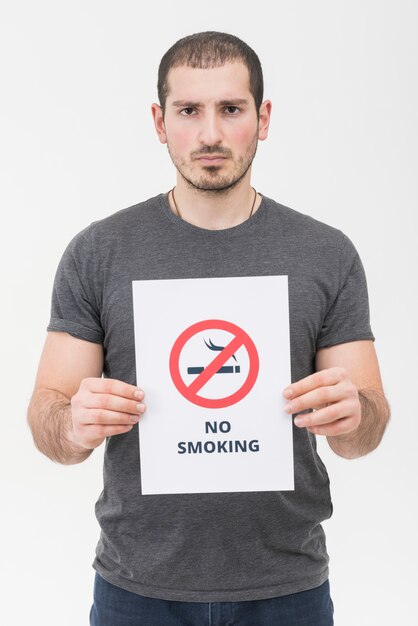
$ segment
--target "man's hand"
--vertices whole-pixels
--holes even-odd
[[[378,361],[372,340],[359,340],[319,349],[315,358],[316,373],[290,385],[284,391],[284,396],[288,401],[286,410],[293,414],[314,408],[313,412],[295,417],[295,424],[300,427],[305,427],[311,432],[317,435],[325,435],[330,446],[335,453],[344,458],[353,459],[369,453],[379,445],[389,419],[390,410],[382,388]]]
[[[86,449],[93,449],[99,446],[106,437],[129,432],[138,421],[146,409],[143,390],[119,380],[93,377],[83,379],[76,394],[71,399],[72,429],[67,435],[70,441]]]
[[[284,390],[284,397],[289,401],[285,408],[289,415],[312,409],[312,413],[297,416],[294,420],[297,427],[305,427],[315,435],[335,436],[353,432],[359,427],[361,420],[361,405],[357,388],[351,380],[348,371],[342,367],[332,367],[315,373],[291,385]]]
[[[39,365],[34,390],[28,409],[28,420],[33,436],[35,444],[40,451],[55,462],[66,464],[80,463],[87,459],[95,448],[99,446],[107,436],[122,434],[130,431],[138,421],[145,408],[143,391],[135,386],[118,380],[102,378],[104,355],[102,344],[80,339],[64,332],[48,332]]]

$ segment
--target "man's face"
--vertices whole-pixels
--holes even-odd
[[[173,68],[168,75],[169,90],[164,119],[160,118],[160,141],[166,143],[173,163],[185,181],[195,188],[208,191],[223,191],[236,185],[245,175],[249,169],[256,152],[258,139],[264,139],[266,134],[261,133],[254,100],[249,88],[249,75],[245,64],[234,62],[220,67],[205,69],[198,69],[185,66]],[[158,111],[152,105],[158,133]]]

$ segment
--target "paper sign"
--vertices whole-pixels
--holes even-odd
[[[142,495],[158,494],[294,490],[292,419],[284,410],[283,390],[291,381],[290,364],[289,315],[287,276],[262,276],[258,277],[238,277],[133,281],[133,294],[137,384],[144,390],[147,410],[139,422],[139,436]]]

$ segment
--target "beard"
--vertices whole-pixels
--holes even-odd
[[[194,168],[194,160],[202,155],[219,154],[223,155],[230,160],[233,154],[227,149],[214,146],[203,146],[199,151],[193,152],[189,161],[171,151],[169,142],[167,140],[167,148],[173,163],[185,182],[190,188],[204,192],[220,194],[226,193],[235,187],[244,178],[252,164],[257,151],[258,141],[258,131],[245,151],[245,153],[235,160],[232,170],[227,173],[222,173],[223,165],[212,165],[202,166],[197,162]]]

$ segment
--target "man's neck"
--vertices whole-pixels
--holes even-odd
[[[225,193],[206,193],[191,187],[181,179],[178,179],[174,191],[174,202],[173,193],[169,193],[169,202],[173,213],[177,214],[176,205],[181,218],[193,225],[210,230],[219,230],[233,227],[240,224],[250,218],[251,210],[254,215],[261,202],[261,198],[255,191],[248,181],[243,181]]]

